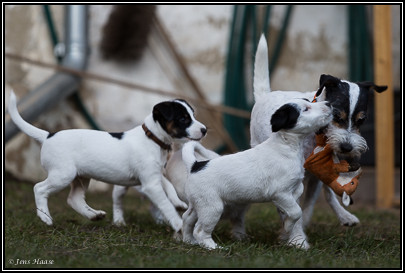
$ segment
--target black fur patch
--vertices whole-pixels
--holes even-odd
[[[47,140],[48,139],[55,135],[57,132],[51,132],[53,133],[49,133],[49,135],[47,136]]]
[[[297,108],[294,104],[290,103],[289,103],[282,106],[272,115],[271,119],[272,131],[276,132],[282,129],[289,129],[293,128],[296,124],[300,114]]]
[[[350,111],[350,87],[348,83],[338,80],[340,81],[334,85],[328,86],[326,88],[326,101],[330,102],[333,108],[333,121],[337,123],[340,127],[345,128],[348,126],[348,119]],[[342,113],[346,113],[343,118]]]
[[[172,101],[165,101],[167,102],[162,102],[154,106],[153,113],[153,119],[158,122],[163,129],[173,138],[178,138],[189,137],[186,131],[193,122],[192,118],[185,107],[180,102]]]
[[[118,139],[122,139],[122,138],[124,134],[123,132],[118,132],[120,133],[108,133],[113,137]]]
[[[199,171],[205,168],[207,165],[209,161],[210,160],[205,160],[207,161],[201,161],[197,162],[199,161],[194,162],[194,163],[191,169],[191,173],[194,173]]]

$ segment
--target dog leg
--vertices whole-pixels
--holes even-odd
[[[198,220],[195,226],[193,233],[194,238],[196,239],[200,246],[204,247],[208,249],[216,249],[218,246],[214,241],[212,238],[212,233],[214,229],[217,222],[219,221],[220,217],[218,217],[216,222],[214,225],[210,224],[203,223]]]
[[[103,219],[107,213],[101,210],[96,210],[92,208],[86,203],[85,198],[85,193],[89,185],[90,179],[86,178],[82,178],[76,177],[71,184],[71,188],[70,193],[68,197],[67,202],[74,210],[83,216],[93,221]]]
[[[182,217],[183,221],[183,226],[182,230],[183,236],[183,242],[189,243],[192,244],[197,244],[196,240],[193,236],[193,230],[198,218],[196,213],[191,204],[185,213],[184,213]]]
[[[295,246],[299,248],[306,249],[310,248],[308,243],[307,239],[302,227],[302,212],[300,207],[296,201],[296,197],[295,199],[293,195],[282,194],[284,195],[278,195],[274,201],[274,204],[284,213],[286,217],[284,223],[284,229],[286,234],[288,234],[288,239],[287,244]]]
[[[62,174],[53,172],[49,172],[47,179],[35,185],[34,188],[35,201],[37,209],[37,215],[42,221],[48,225],[52,225],[53,221],[49,211],[48,204],[48,198],[51,194],[59,191],[63,189],[69,185],[71,181],[75,178],[77,172],[73,171],[74,172],[67,172],[66,174]]]
[[[208,204],[202,205],[204,204],[199,204],[200,208],[197,212],[198,218],[197,222],[194,228],[193,235],[194,237],[201,246],[210,249],[216,249],[218,246],[212,238],[212,233],[214,229],[221,217],[223,210],[223,206],[222,201],[218,202],[210,202],[208,206]]]
[[[103,219],[107,213],[101,210],[96,210],[92,208],[86,203],[85,198],[85,193],[87,190],[89,185],[90,179],[86,178],[82,178],[76,177],[71,183],[71,189],[68,197],[67,202],[74,210],[83,216],[93,221]]]
[[[247,236],[245,228],[245,221],[244,223],[245,218],[245,214],[248,208],[248,205],[244,206],[239,206],[235,208],[231,215],[230,219],[232,226],[232,235],[235,239],[240,240],[247,238]]]
[[[113,207],[113,224],[117,226],[125,226],[126,224],[123,214],[122,200],[128,189],[128,187],[124,186],[114,185],[112,193]]]
[[[186,203],[180,200],[177,194],[175,189],[174,189],[173,185],[167,178],[163,176],[162,181],[163,188],[167,195],[167,196],[174,206],[178,208],[185,209],[188,207]]]
[[[325,185],[324,186],[324,191],[325,197],[328,203],[337,216],[341,224],[341,225],[348,226],[354,226],[359,223],[360,223],[359,219],[354,215],[347,211],[339,202],[335,194],[331,188]]]
[[[159,210],[161,211],[165,218],[169,223],[172,228],[177,232],[182,228],[182,220],[177,212],[175,208],[166,195],[165,191],[163,190],[162,183],[163,176],[160,174],[149,175],[148,181],[141,179],[142,191]]]
[[[306,189],[305,193],[302,207],[303,209],[303,225],[305,229],[309,224],[313,213],[314,206],[319,196],[323,183],[318,179],[314,176],[308,173],[306,173],[304,180],[305,185],[306,183]]]

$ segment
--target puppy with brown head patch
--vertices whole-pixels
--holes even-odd
[[[368,95],[373,91],[380,93],[386,90],[387,86],[379,86],[371,82],[354,83],[340,79],[330,75],[320,75],[318,91],[303,92],[295,91],[272,91],[270,87],[270,80],[268,66],[268,52],[266,38],[262,34],[256,53],[254,75],[254,92],[255,104],[252,110],[250,129],[251,137],[251,146],[253,147],[267,140],[272,133],[272,129],[267,125],[270,118],[280,105],[293,98],[304,98],[312,102],[314,97],[318,101],[328,101],[333,109],[333,120],[322,131],[327,136],[329,144],[338,158],[347,160],[352,165],[356,165],[359,158],[367,149],[367,143],[360,133],[359,129],[367,116]],[[309,223],[315,202],[319,195],[322,184],[318,179],[307,172],[305,177],[306,191],[303,207],[304,226]],[[359,222],[358,218],[342,207],[330,187],[325,186],[324,190],[327,201],[339,219],[342,225],[352,226]],[[306,149],[305,153],[307,158],[315,147],[315,139],[314,134],[308,137],[305,142]]]
[[[173,188],[167,190],[165,180],[162,174],[164,166],[171,143],[177,141],[185,141],[189,139],[200,139],[206,135],[206,127],[195,119],[192,108],[184,101],[176,100],[160,103],[154,106],[153,112],[145,118],[143,125],[121,133],[110,133],[101,131],[82,129],[65,130],[55,133],[51,133],[35,127],[23,120],[18,112],[16,98],[13,92],[10,98],[8,110],[13,121],[22,131],[42,144],[41,153],[41,163],[48,174],[47,178],[34,186],[35,201],[37,208],[37,214],[43,222],[49,225],[54,223],[48,208],[48,196],[65,188],[70,184],[71,188],[67,203],[80,214],[92,220],[97,220],[105,217],[105,212],[91,208],[85,201],[85,192],[88,186],[90,178],[116,185],[130,186],[141,185],[142,190],[162,213],[175,231],[179,231],[182,226],[182,221],[175,208],[173,203],[185,208],[188,206],[178,198]],[[168,126],[171,122],[175,125]]]

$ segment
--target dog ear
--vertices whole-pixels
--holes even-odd
[[[156,121],[169,121],[173,119],[174,114],[173,103],[168,101],[164,102],[162,102],[155,105],[153,109],[153,119]]]
[[[296,107],[292,104],[286,104],[282,106],[272,115],[271,120],[272,132],[276,132],[282,129],[290,129],[294,127],[297,121],[300,114]]]
[[[316,97],[320,96],[324,87],[332,87],[336,86],[341,82],[340,79],[330,75],[323,74],[320,76],[319,85],[319,89],[317,90]]]
[[[383,86],[379,86],[375,84],[372,82],[358,82],[357,84],[361,87],[367,88],[367,89],[376,91],[376,92],[380,93],[384,91],[389,87],[385,85]]]

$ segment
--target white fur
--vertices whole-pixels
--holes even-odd
[[[349,84],[351,92],[350,93],[350,109],[349,117],[348,119],[350,124],[349,127],[350,129],[352,120],[351,122],[352,113],[353,113],[360,94],[360,90],[359,86],[348,81],[343,81],[345,82],[348,84]]]
[[[299,111],[299,117],[294,127],[290,129],[282,129],[261,144],[245,151],[212,159],[203,169],[189,174],[189,180],[186,186],[186,194],[189,200],[189,208],[183,215],[183,241],[193,243],[197,243],[206,248],[213,249],[217,247],[211,235],[226,206],[233,205],[241,205],[259,202],[273,202],[286,216],[284,223],[284,229],[288,239],[287,243],[305,249],[309,247],[306,236],[302,228],[301,209],[297,202],[303,191],[302,180],[304,176],[304,170],[303,141],[306,135],[314,132],[331,121],[331,108],[324,102],[312,104],[301,99],[291,100]],[[193,141],[184,145],[182,155],[189,172],[196,160],[194,153],[197,144]]]
[[[175,145],[174,150],[167,163],[165,170],[165,175],[172,183],[180,199],[188,204],[188,198],[185,191],[186,185],[188,182],[188,172],[184,162],[190,160],[190,158],[183,160],[182,155],[182,149],[183,145]],[[249,205],[240,204],[236,205],[231,205],[225,206],[223,215],[222,215],[221,219],[229,219],[232,225],[232,235],[236,240],[241,240],[247,237],[245,229],[244,217]],[[198,161],[210,160],[219,157],[218,154],[205,148],[201,143],[195,142],[191,161],[194,157]],[[176,234],[175,237],[180,237],[180,234]]]
[[[182,159],[181,150],[183,143],[176,143],[172,145],[172,150],[169,155],[165,168],[164,168],[163,186],[168,189],[168,192],[176,196],[178,196],[181,202],[188,203],[185,193],[185,185],[187,181],[187,171]],[[113,224],[119,226],[126,225],[123,214],[122,199],[129,187],[123,186],[115,185],[113,189]],[[217,157],[220,155],[205,148],[200,144],[196,150],[196,155],[200,161]],[[161,223],[164,221],[164,217],[156,207],[152,203],[151,211],[152,215],[157,223]],[[133,187],[142,194],[142,189],[137,186]],[[182,207],[177,205],[176,207]]]
[[[187,209],[186,204],[179,199],[170,183],[163,177],[162,172],[168,153],[146,136],[140,125],[126,132],[122,139],[115,138],[106,132],[82,129],[77,129],[60,131],[48,139],[49,133],[33,126],[23,120],[17,110],[15,96],[12,92],[9,105],[9,112],[12,119],[22,131],[42,143],[41,156],[41,164],[48,173],[48,178],[34,186],[35,199],[37,208],[37,214],[43,222],[49,225],[53,223],[48,207],[47,201],[50,194],[61,190],[71,184],[71,189],[68,199],[68,204],[80,214],[93,220],[105,217],[105,212],[89,207],[85,201],[85,192],[88,186],[90,177],[112,184],[127,186],[141,185],[142,190],[162,213],[175,231],[181,230],[182,221],[173,204]],[[153,118],[151,114],[146,117],[144,122],[148,129],[163,142],[168,143],[175,141],[185,141],[181,139],[172,139]],[[186,104],[176,101],[186,108],[193,120],[188,129],[189,137],[198,139],[204,136],[201,129],[206,127],[194,119],[192,112]]]
[[[255,104],[252,110],[250,127],[251,141],[251,146],[254,147],[268,139],[272,134],[271,127],[266,126],[275,110],[281,105],[292,98],[305,98],[312,102],[316,91],[305,92],[293,91],[272,91],[269,86],[268,91],[261,89],[254,92],[255,96]],[[368,148],[364,139],[356,133],[346,130],[337,128],[330,124],[326,133],[328,137],[328,142],[336,152],[340,150],[339,143],[346,142],[351,144],[356,148],[351,151],[351,156],[357,157]],[[311,218],[315,202],[320,192],[320,187],[324,184],[308,172],[306,172],[304,183],[308,185],[303,205],[303,212],[304,226],[307,226]],[[264,68],[268,67],[267,48],[267,42],[263,34],[258,45],[255,59],[254,86],[261,86],[260,81],[270,82],[268,71]],[[324,186],[325,197],[332,209],[337,215],[342,225],[347,225],[351,226],[360,222],[356,217],[342,207],[332,189],[325,185]],[[304,154],[306,158],[315,147],[314,134],[308,136],[304,142]],[[324,101],[325,97],[325,90],[321,94],[318,98],[318,101]],[[354,107],[356,99],[354,95],[351,99],[351,107]],[[358,87],[357,85],[350,83],[351,88]],[[356,94],[356,89],[353,93]]]
[[[185,186],[187,182],[188,178],[188,172],[183,160],[182,155],[182,149],[183,145],[175,145],[173,152],[170,156],[165,169],[165,175],[175,188],[179,198],[188,204],[188,200],[185,191]],[[220,156],[218,154],[205,148],[200,142],[196,142],[195,147],[193,158],[197,158],[198,162],[199,161],[209,160]]]

